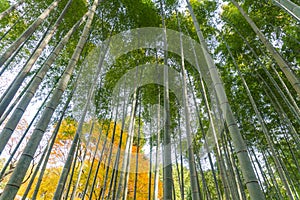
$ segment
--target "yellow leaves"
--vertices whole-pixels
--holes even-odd
[[[98,121],[93,123],[93,121],[84,122],[82,129],[81,146],[78,152],[77,161],[72,182],[72,186],[76,183],[79,173],[80,166],[82,163],[84,151],[87,150],[86,156],[84,160],[82,171],[76,193],[75,199],[80,196],[85,188],[87,182],[89,190],[91,187],[95,176],[96,178],[96,183],[93,194],[92,199],[97,199],[104,184],[105,179],[106,181],[106,190],[104,191],[104,196],[108,195],[109,184],[111,180],[113,167],[118,155],[117,152],[121,150],[121,152],[118,169],[121,170],[124,157],[124,152],[128,135],[127,131],[122,131],[122,125],[118,123],[106,121]],[[67,156],[74,136],[78,127],[78,122],[71,118],[67,118],[62,121],[50,158],[48,165],[49,164],[44,176],[37,199],[52,199],[60,177],[62,168]],[[150,166],[150,160],[139,150],[137,146],[132,146],[132,153],[131,157],[128,187],[128,199],[133,199],[134,195],[136,172],[136,164],[138,161],[137,186],[136,184],[137,199],[148,199],[149,193],[148,188],[150,180],[149,174]],[[151,196],[153,196],[154,188],[154,172],[151,178]],[[21,188],[19,194],[21,195],[26,191],[27,181]],[[87,145],[87,137],[91,133],[91,137],[89,145]],[[31,198],[33,194],[33,188],[27,197]],[[162,197],[162,190],[159,188],[159,199]],[[110,163],[107,162],[111,151],[112,154]],[[101,137],[97,150],[96,150],[98,138]],[[97,167],[101,161],[98,173],[96,176]],[[95,161],[92,166],[93,155],[95,155]],[[35,186],[37,182],[37,178],[36,176],[33,186]],[[90,179],[88,181],[88,174],[91,169]],[[162,183],[159,181],[159,187],[162,188]],[[121,149],[118,147],[121,141]],[[122,139],[120,142],[121,135],[122,134]],[[94,154],[95,150],[98,153]],[[119,172],[118,177],[121,176]],[[104,145],[106,140],[106,145]]]
[[[77,126],[78,123],[73,119],[71,118],[65,118],[62,122],[60,127],[59,130],[56,140],[58,141],[63,140],[67,140],[72,138],[75,134]]]
[[[52,169],[47,169],[42,180],[41,184],[37,197],[38,200],[41,199],[52,199],[59,179],[61,168],[50,168]],[[18,193],[21,197],[23,195],[28,185],[29,181],[27,181],[24,185],[23,183]],[[36,186],[38,180],[36,178],[33,183],[30,191],[27,197],[31,198],[33,195],[35,186]]]

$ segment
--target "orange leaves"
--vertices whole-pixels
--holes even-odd
[[[96,178],[96,183],[94,187],[93,199],[97,199],[102,191],[104,195],[107,196],[109,192],[109,185],[111,181],[114,167],[116,161],[119,162],[118,170],[121,170],[124,157],[124,152],[128,135],[127,131],[123,131],[120,123],[105,121],[94,122],[90,121],[83,124],[80,139],[81,141],[78,153],[76,166],[74,171],[74,175],[72,181],[72,185],[75,185],[79,174],[80,165],[83,164],[82,171],[79,181],[78,187],[76,191],[76,198],[81,195],[87,182],[89,190],[91,188],[94,178]],[[69,149],[78,127],[78,122],[71,118],[65,118],[62,122],[54,145],[51,152],[48,168],[43,179],[39,194],[37,199],[51,199],[56,187],[61,171],[63,165],[69,152]],[[141,153],[142,145],[140,149],[133,143],[130,161],[130,167],[128,185],[128,199],[133,199],[135,189],[136,187],[136,195],[137,199],[148,199],[149,193],[149,185],[150,179],[149,175],[150,165],[150,161],[145,154]],[[151,174],[151,196],[153,196],[154,188],[154,173]],[[136,172],[136,164],[138,162],[137,179],[137,183],[135,186]],[[26,184],[25,183],[21,190],[20,195],[24,192]],[[118,178],[118,182],[120,177],[120,171],[116,171]],[[159,199],[162,195],[162,190],[159,188]],[[120,150],[120,156],[118,161],[117,161],[118,151]],[[96,174],[98,163],[100,167],[97,174]],[[95,154],[94,164],[92,164],[93,157]],[[32,196],[33,191],[31,191],[28,197]],[[103,188],[106,183],[106,188],[103,192]],[[90,173],[90,179],[88,179],[88,174]],[[159,182],[159,186],[161,189],[161,182]],[[121,144],[121,148],[119,149],[119,144]],[[110,157],[111,159],[110,163],[108,162]],[[99,140],[99,144],[97,145],[98,140]],[[84,154],[86,155],[84,159]]]

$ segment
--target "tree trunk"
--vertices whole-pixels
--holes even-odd
[[[46,154],[43,165],[41,169],[41,172],[38,178],[33,195],[32,196],[32,200],[35,200],[37,197],[38,192],[41,184],[42,182],[43,176],[46,170],[46,168],[51,152],[53,146],[61,124],[65,113],[69,105],[72,98],[73,94],[75,90],[73,90],[69,96],[67,101],[65,104],[60,117],[56,126],[53,132],[52,138],[47,148],[48,148],[47,154]],[[74,87],[76,88],[76,82]]]

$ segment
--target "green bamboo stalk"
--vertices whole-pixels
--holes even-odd
[[[191,14],[197,33],[205,58],[206,65],[208,66],[211,78],[212,78],[214,88],[217,94],[220,104],[221,109],[223,113],[234,144],[236,152],[240,162],[241,171],[242,171],[245,182],[251,198],[257,200],[261,199],[265,199],[262,191],[261,190],[256,177],[250,160],[248,155],[246,146],[238,128],[237,124],[234,117],[229,104],[227,98],[224,88],[217,71],[216,67],[213,62],[211,57],[207,50],[206,44],[198,23],[194,14],[191,6],[188,0],[187,0],[187,4]]]
[[[47,72],[55,60],[59,53],[68,41],[71,36],[82,22],[85,21],[86,17],[83,17],[83,19],[78,21],[69,31],[56,47],[54,50],[47,59],[36,75],[33,80],[30,84],[24,95],[19,103],[17,107],[3,129],[0,136],[0,155],[16,127],[19,121],[23,115],[30,102],[37,90],[42,81],[47,73]]]
[[[3,65],[6,61],[19,46],[28,38],[32,35],[32,34],[43,21],[48,17],[50,13],[58,4],[61,0],[56,0],[35,20],[27,30],[25,30],[21,36],[5,51],[5,53],[0,56],[0,67],[4,66]]]
[[[1,20],[5,17],[7,16],[13,11],[20,5],[23,3],[24,3],[25,0],[19,0],[19,1],[15,3],[15,4],[11,6],[6,10],[1,13],[0,14],[0,20]]]
[[[77,188],[78,188],[82,173],[83,173],[83,168],[85,163],[84,163],[86,159],[87,151],[89,147],[91,138],[92,136],[93,128],[94,130],[95,119],[93,119],[91,127],[89,132],[88,141],[86,142],[86,146],[82,156],[80,159],[81,161],[79,169],[79,173],[78,173],[76,178],[76,182],[73,187],[73,191],[71,195],[71,199],[74,199],[75,197]],[[73,155],[75,153],[70,151],[69,154]]]
[[[127,108],[126,101],[123,101],[122,114],[122,118],[121,131],[119,141],[118,148],[114,164],[113,163],[113,167],[111,179],[108,191],[107,199],[110,199],[111,194],[112,195],[112,199],[115,199],[116,194],[117,190],[118,171],[120,162],[120,158],[122,143],[123,136],[125,124],[125,115],[127,112]],[[110,147],[110,151],[108,161],[107,166],[110,166],[111,159],[112,155],[113,145],[115,138],[115,129],[116,125],[117,115],[116,116],[114,130],[112,140]],[[103,190],[105,195],[107,184],[107,180],[109,171],[109,167],[107,167],[107,171],[106,172],[104,181],[103,186]],[[126,91],[124,88],[123,94],[125,97]],[[102,197],[102,200],[104,200],[104,194]],[[121,92],[119,89],[119,93]],[[127,82],[123,83],[126,84],[126,83]],[[118,112],[118,107],[117,110]]]
[[[170,133],[171,135],[170,122],[170,110],[169,89],[169,75],[168,68],[165,67],[164,70],[163,74],[164,86],[164,100],[165,116],[164,114],[165,122],[164,130],[163,147],[163,189],[164,193],[163,194],[163,199],[168,200],[172,200],[173,188],[172,166],[171,153],[172,153],[171,144],[171,140]],[[168,54],[167,49],[168,49],[166,29],[164,11],[163,3],[162,1],[164,0],[161,0],[160,3],[161,13],[162,23],[162,27],[164,30],[163,40],[164,42],[164,51],[163,55],[164,59],[164,65],[168,67]]]
[[[295,18],[299,21],[300,21],[300,7],[296,4],[289,0],[272,0],[273,3],[281,8],[286,12]]]
[[[273,148],[273,143],[268,130],[266,126],[262,116],[258,109],[258,108],[253,97],[252,96],[251,92],[243,76],[235,59],[232,54],[230,49],[226,41],[225,40],[225,44],[228,51],[233,61],[234,65],[235,66],[239,76],[245,89],[249,99],[261,126],[263,132],[267,141],[267,143],[271,150],[272,154],[273,157],[275,161],[276,167],[279,173],[279,175],[284,185],[290,199],[294,199],[293,192],[292,194],[291,189],[286,178],[286,176],[283,170],[282,169],[282,164],[281,166],[280,161],[279,157],[278,157],[274,147]]]
[[[46,153],[43,165],[41,169],[41,172],[39,176],[36,184],[35,189],[32,196],[32,200],[35,200],[37,196],[40,186],[42,182],[43,177],[46,170],[46,167],[53,147],[60,127],[65,113],[69,105],[72,98],[73,94],[75,90],[72,90],[63,108],[59,119],[55,128],[53,132],[51,141],[50,142],[47,147],[48,149],[47,153]],[[76,84],[77,80],[75,83],[75,87],[76,89]]]
[[[2,194],[0,197],[0,200],[13,199],[15,196],[21,184],[32,159],[45,131],[54,112],[59,103],[61,97],[65,89],[73,71],[78,60],[83,47],[86,42],[87,38],[89,32],[96,7],[98,4],[98,0],[95,1],[88,15],[88,20],[85,27],[79,42],[74,52],[71,60],[68,65],[66,70],[63,76],[59,81],[58,86],[55,90],[53,95],[47,105],[39,121],[36,126],[35,130],[33,131],[32,135],[27,144],[19,161]]]
[[[132,108],[130,118],[128,133],[128,135],[124,152],[124,155],[122,167],[120,174],[120,179],[117,192],[117,199],[121,199],[121,195],[123,194],[122,199],[126,200],[127,196],[127,187],[129,175],[130,165],[132,150],[133,142],[134,130],[135,118],[137,103],[137,83],[135,82],[133,99],[132,102]]]
[[[18,151],[21,144],[25,138],[27,134],[32,126],[34,122],[37,118],[39,116],[40,112],[42,109],[46,104],[46,102],[52,93],[54,89],[53,87],[50,92],[48,94],[35,114],[33,118],[24,132],[17,144],[13,151],[12,151],[10,156],[4,165],[0,173],[0,179],[1,181],[4,176],[4,174],[11,161],[15,155],[17,151]]]
[[[195,162],[194,153],[194,146],[192,141],[193,137],[192,132],[191,134],[190,119],[190,112],[188,102],[187,86],[186,79],[187,81],[185,70],[184,55],[184,51],[182,43],[182,33],[180,29],[180,37],[181,57],[181,68],[182,76],[183,92],[182,90],[183,96],[185,119],[185,127],[187,136],[187,140],[189,160],[190,180],[191,184],[192,196],[193,200],[196,200],[201,199],[201,194],[199,189],[197,173],[196,172]],[[177,26],[180,28],[180,25]]]
[[[221,199],[221,193],[220,189],[216,175],[214,168],[213,160],[210,151],[211,151],[208,145],[208,140],[206,136],[205,129],[204,131],[203,123],[200,117],[200,112],[197,104],[196,99],[194,92],[192,92],[192,94],[194,105],[195,106],[198,119],[198,120],[202,134],[202,137],[204,141],[204,147],[207,153],[208,158],[212,172],[215,186],[217,191],[218,199]],[[209,106],[207,106],[208,102],[207,101],[206,90],[205,88],[203,79],[201,74],[199,74],[200,84],[201,82],[201,87],[200,91],[203,101],[205,101],[207,112],[211,112],[207,109],[209,109]],[[198,59],[195,59],[196,66],[199,70],[199,66]],[[192,84],[192,82],[189,74],[186,75],[188,75],[189,83]],[[196,57],[196,53],[194,47],[193,48],[193,52]],[[213,120],[212,123],[214,123]],[[198,164],[201,165],[201,163]]]
[[[9,86],[8,90],[5,95],[5,96],[0,103],[0,116],[1,116],[15,95],[28,74],[36,61],[41,54],[52,38],[58,27],[62,21],[68,9],[72,2],[72,0],[69,0],[58,18],[55,23],[45,34],[46,34],[41,42],[38,46],[34,51],[30,58],[31,59],[28,59],[25,65],[14,80],[12,84]]]
[[[93,167],[95,162],[96,156],[99,146],[102,134],[102,127],[104,124],[103,122],[102,125],[100,129],[100,132],[97,140],[96,147],[94,153],[92,157],[92,163],[90,167],[89,166],[89,170],[87,178],[84,189],[82,193],[82,198],[83,200],[86,194],[87,194],[89,183],[92,173]]]
[[[273,46],[266,38],[256,25],[254,22],[239,5],[235,0],[231,0],[231,1],[238,9],[242,15],[246,20],[262,42],[275,60],[287,78],[298,94],[299,96],[300,94],[300,82],[298,78],[291,69],[287,62],[286,62]]]

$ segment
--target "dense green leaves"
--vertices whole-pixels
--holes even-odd
[[[299,107],[300,99],[286,77],[240,12],[230,1],[192,0],[191,4],[207,45],[221,76],[229,103],[237,120],[237,124],[246,143],[252,163],[250,167],[254,169],[266,199],[288,199],[285,186],[280,178],[274,156],[278,157],[285,177],[296,200],[299,196],[300,164],[299,144],[300,118]],[[90,59],[89,55],[109,37],[134,28],[151,27],[162,27],[162,17],[167,28],[180,32],[199,42],[190,11],[185,8],[186,2],[174,0],[161,1],[143,0],[123,0],[119,1],[101,1],[97,8],[89,30],[85,36],[87,40],[75,65],[65,92],[51,121],[45,125],[45,140],[40,145],[41,149],[52,133],[46,131],[50,124],[55,124],[60,114],[60,110],[69,95],[74,90],[79,73],[85,73],[87,89],[81,85],[71,103],[63,121],[70,123],[72,127],[62,124],[65,133],[61,136],[70,143],[79,124],[73,120],[82,114],[83,108],[75,103],[80,100],[84,104],[95,67],[85,65],[85,61]],[[202,199],[219,199],[223,198],[242,199],[249,196],[241,172],[241,165],[235,152],[237,147],[232,145],[233,137],[229,135],[228,129],[232,124],[223,125],[224,121],[218,100],[213,94],[208,94],[212,86],[204,83],[196,68],[185,61],[185,71],[187,78],[188,104],[193,116],[190,121],[197,174],[199,189]],[[130,71],[141,65],[167,64],[169,68],[181,74],[182,56],[169,52],[165,61],[165,53],[160,49],[145,49],[139,48],[121,56],[112,64],[109,59],[105,68],[95,83],[96,90],[91,105],[95,105],[95,112],[86,118],[96,115],[97,121],[116,121],[125,127],[129,126],[129,114],[122,111],[132,109],[133,94],[129,94],[129,103],[123,106],[123,101],[118,103],[118,110],[112,105],[113,93],[117,83]],[[270,1],[259,1],[248,0],[238,2],[267,39],[289,64],[298,78],[300,74],[300,35],[299,23],[289,15]],[[153,196],[153,181],[155,164],[153,159],[157,147],[162,145],[166,130],[156,126],[158,113],[153,110],[161,106],[161,119],[164,115],[165,86],[153,84],[141,85],[138,91],[138,109],[135,115],[134,146],[136,151],[144,152],[143,156],[151,162],[151,166],[143,166],[148,175],[137,176],[141,180],[144,192]],[[178,198],[192,199],[192,193],[188,161],[190,157],[186,140],[186,127],[183,110],[175,94],[182,94],[182,91],[170,91],[170,131],[173,152],[172,163],[174,195]],[[27,1],[0,21],[0,43],[1,55],[35,20],[53,1]],[[28,39],[14,58],[5,72],[0,77],[0,87],[6,89],[9,85],[4,80],[16,75],[34,51],[46,30],[53,25],[68,1],[62,0],[58,5]],[[92,1],[73,0],[61,24],[19,89],[18,94],[24,89],[32,76],[38,71],[52,51],[74,24],[83,17],[91,7]],[[64,47],[56,56],[32,102],[38,103],[43,99],[61,78],[63,73],[70,62],[85,25],[81,24]],[[99,180],[95,179],[97,186],[102,187],[106,183],[105,194],[112,196],[118,184],[119,172],[105,166],[109,161],[110,144],[104,147],[104,139],[101,143],[105,152],[104,156],[105,164],[99,165]],[[262,129],[262,124],[249,98],[249,94],[243,84],[244,79],[267,129],[272,143],[268,143]],[[80,180],[80,193],[86,181],[90,187],[93,179],[87,180],[86,172],[89,167],[83,166],[84,178]],[[0,0],[0,13],[10,7],[10,1]],[[214,139],[209,113],[213,113],[217,135]],[[111,126],[110,138],[120,139],[120,129],[116,134]],[[76,150],[82,155],[86,139],[81,139],[82,144],[78,145]],[[124,85],[139,81],[140,77],[126,78]],[[81,161],[79,156],[72,161],[74,165],[78,162],[91,164],[91,161]],[[62,166],[48,166],[47,173],[52,167],[60,174]],[[76,183],[76,178],[69,175],[70,187]],[[101,195],[101,189],[97,188],[93,196]],[[1,185],[0,189],[4,189],[9,175]],[[133,188],[133,176],[130,176],[130,190]],[[178,84],[182,84],[183,75],[179,75]],[[199,65],[205,65],[204,60],[198,59]],[[128,191],[128,197],[133,198],[133,191]],[[79,174],[79,169],[74,167],[75,176]],[[0,160],[1,167],[8,155]],[[11,147],[6,146],[6,152],[11,152]],[[29,106],[26,113],[34,112]],[[111,143],[118,147],[118,140]],[[93,167],[93,173],[96,173],[96,163]],[[117,179],[116,187],[113,184],[113,179]],[[126,134],[121,140],[125,144]],[[4,126],[6,121],[0,116]],[[37,156],[34,161],[38,161],[41,157]],[[208,98],[208,107],[204,101]],[[145,180],[151,182],[148,187]],[[139,131],[141,138],[136,138]],[[114,160],[119,155],[113,154]],[[135,159],[132,164],[138,165]],[[160,197],[163,191],[159,188]],[[118,161],[122,167],[122,159]],[[163,180],[162,171],[159,176]]]

